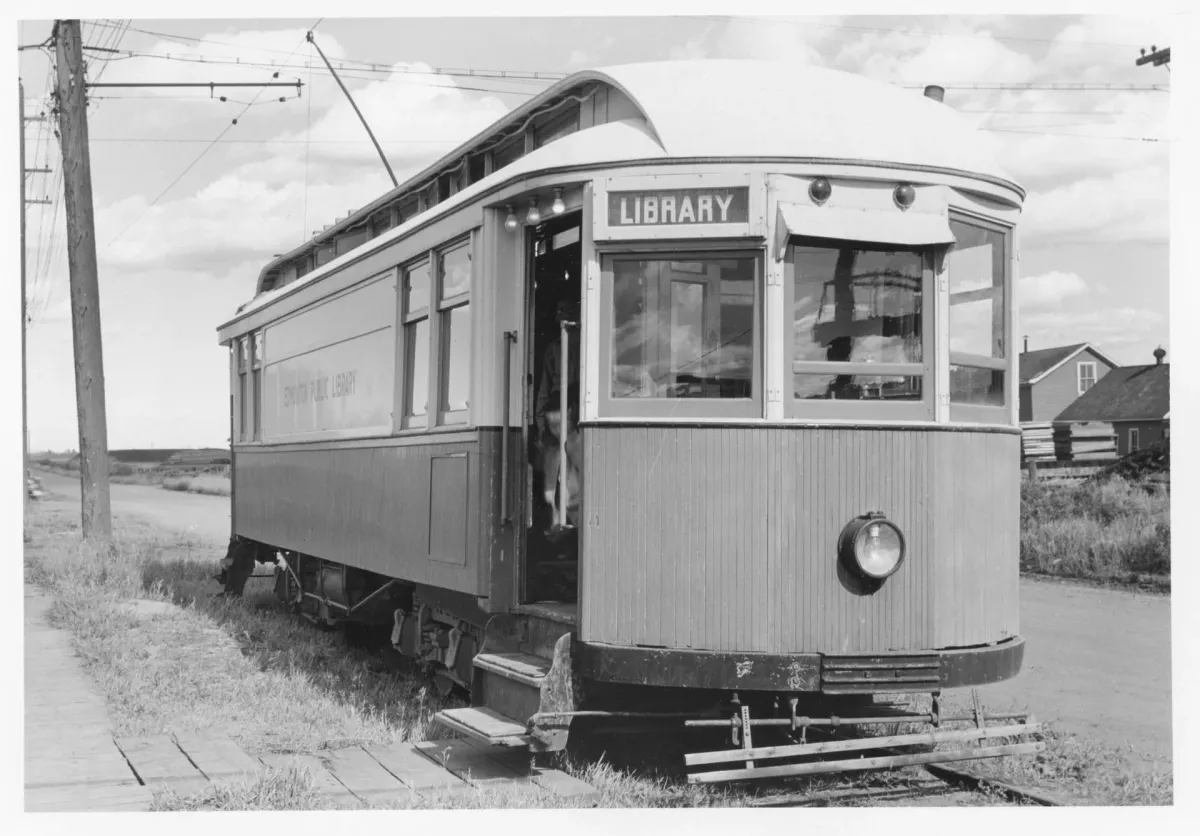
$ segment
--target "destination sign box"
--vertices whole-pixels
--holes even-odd
[[[749,187],[731,187],[727,188],[698,188],[665,190],[609,191],[608,196],[608,228],[731,224],[749,224]]]

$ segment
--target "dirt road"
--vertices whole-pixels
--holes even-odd
[[[1170,597],[1024,578],[1021,588],[1021,632],[1028,640],[1023,671],[1014,681],[986,687],[980,691],[986,706],[994,710],[1015,706],[1031,709],[1037,717],[1061,729],[1117,746],[1129,745],[1151,757],[1171,758],[1171,706]],[[111,493],[114,514],[137,517],[168,530],[189,534],[222,554],[229,532],[230,507],[228,498],[171,492],[159,488],[114,484]],[[48,491],[66,498],[56,502],[79,502],[79,481],[39,472]]]
[[[134,517],[174,533],[190,535],[204,545],[224,548],[230,535],[230,502],[228,498],[163,490],[159,487],[136,485],[112,484],[110,492],[113,515]],[[51,507],[79,507],[81,489],[79,480],[39,470],[35,472],[50,496],[42,502]]]

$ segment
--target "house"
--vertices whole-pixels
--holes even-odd
[[[1055,418],[1055,425],[1101,422],[1111,424],[1116,435],[1118,457],[1148,447],[1169,437],[1169,365],[1163,362],[1166,353],[1160,346],[1154,353],[1156,362],[1152,365],[1121,367],[1113,369],[1100,381]]]
[[[1029,351],[1026,338],[1026,350],[1019,355],[1020,388],[1019,393],[1019,420],[1022,424],[1051,422],[1073,402],[1103,379],[1117,364],[1091,345],[1086,343]]]

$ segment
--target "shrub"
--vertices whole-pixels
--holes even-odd
[[[1161,486],[1114,477],[1101,480],[1090,480],[1078,485],[1024,484],[1021,498],[1021,563],[1026,571],[1073,577],[1113,580],[1127,580],[1139,575],[1170,575],[1170,530],[1169,495]]]

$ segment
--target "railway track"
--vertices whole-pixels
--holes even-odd
[[[994,779],[966,769],[936,764],[924,765],[924,776],[900,779],[895,785],[874,787],[842,787],[821,791],[806,790],[765,796],[751,801],[748,806],[765,808],[780,807],[814,807],[873,804],[889,806],[942,806],[938,803],[961,796],[964,803],[969,803],[970,796],[980,794],[1000,797],[1013,804],[1044,806],[1068,806],[1069,802],[1045,791],[1022,787]]]

